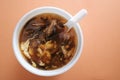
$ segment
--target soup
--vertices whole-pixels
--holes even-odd
[[[23,54],[23,56],[28,62],[30,64],[34,67],[39,68],[37,69],[50,70],[56,69],[62,67],[68,63],[72,58],[74,55],[76,51],[77,45],[77,36],[75,31],[74,28],[73,28],[68,31],[68,27],[64,25],[67,21],[66,19],[56,14],[50,13],[45,13],[36,16],[29,20],[24,26],[21,32],[19,41],[21,53]]]

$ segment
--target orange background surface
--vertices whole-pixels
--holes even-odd
[[[0,0],[0,80],[120,80],[120,0]],[[34,75],[25,70],[18,62],[14,55],[14,53],[12,47],[12,38],[14,29],[17,23],[22,16],[29,11],[35,8],[41,7],[42,6],[53,6],[61,8],[66,10],[73,15],[79,11],[80,9],[85,8],[88,10],[88,14],[80,23],[83,31],[84,39],[84,45],[82,54],[77,63],[68,71],[63,74],[53,77],[43,77]]]

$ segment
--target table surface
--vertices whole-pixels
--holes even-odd
[[[0,28],[1,26],[0,33],[0,80],[120,80],[120,0],[0,0]],[[79,11],[80,9],[85,8],[88,10],[88,15],[80,22],[84,37],[84,45],[81,57],[79,59],[75,65],[68,71],[63,74],[53,77],[43,77],[32,74],[27,71],[19,64],[14,55],[14,53],[12,47],[12,38],[14,30],[15,27],[20,18],[26,13],[31,10],[35,8],[41,7],[43,6],[53,6],[58,7],[64,9],[73,15]]]

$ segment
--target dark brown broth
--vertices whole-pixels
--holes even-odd
[[[72,58],[73,57],[76,50],[77,44],[77,37],[74,29],[72,28],[68,33],[67,30],[68,30],[67,26],[64,26],[64,23],[68,22],[67,21],[66,19],[56,14],[46,13],[45,13],[34,17],[27,22],[24,26],[21,32],[20,39],[20,48],[22,53],[27,61],[33,66],[40,69],[49,70],[59,68],[67,64]]]

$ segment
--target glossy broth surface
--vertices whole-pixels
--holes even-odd
[[[75,53],[77,45],[77,38],[75,30],[72,28],[69,32],[67,26],[63,25],[68,21],[66,19],[56,14],[50,13],[45,13],[36,16],[29,20],[24,26],[21,32],[19,41],[20,45],[20,48],[21,52],[27,61],[34,67],[45,70],[50,70],[59,68],[65,65],[71,60]]]

